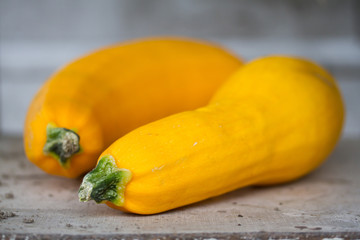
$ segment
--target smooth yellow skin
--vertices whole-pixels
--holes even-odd
[[[296,179],[308,173],[322,163],[333,149],[340,135],[343,123],[344,112],[342,99],[334,79],[326,72],[318,66],[305,60],[290,57],[272,56],[259,59],[247,64],[231,77],[215,95],[208,106],[194,110],[173,115],[138,128],[115,142],[100,156],[109,155],[114,157],[118,167],[132,171],[132,178],[126,186],[124,206],[118,206],[108,202],[109,207],[140,214],[151,214],[165,211],[209,198],[249,185],[263,185],[281,183]]]
[[[40,90],[29,107],[24,130],[24,142],[26,154],[29,160],[46,172],[51,174],[73,178],[85,173],[95,166],[97,158],[113,141],[139,126],[178,112],[195,109],[206,105],[214,93],[225,80],[241,66],[241,61],[220,47],[196,40],[177,38],[154,38],[134,41],[106,48],[84,57],[64,67],[48,80]],[[49,123],[64,128],[74,130],[80,137],[81,151],[72,156],[68,168],[62,167],[55,158],[44,154],[43,150],[46,140],[46,128]]]

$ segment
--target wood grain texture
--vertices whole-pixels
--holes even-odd
[[[242,189],[214,198],[161,214],[144,216],[123,213],[94,203],[78,203],[77,192],[80,180],[71,180],[50,176],[42,172],[26,160],[23,152],[21,138],[2,137],[0,144],[0,239],[89,239],[120,238],[155,239],[190,239],[194,238],[203,239],[291,238],[309,239],[326,238],[346,238],[353,239],[360,238],[360,163],[360,139],[342,139],[334,152],[323,166],[311,174],[297,181],[287,184],[270,187],[253,187]]]

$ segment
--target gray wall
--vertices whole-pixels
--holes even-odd
[[[317,1],[309,0],[242,0],[102,0],[65,0],[59,1],[37,0],[0,0],[0,131],[4,134],[21,134],[24,117],[28,104],[36,91],[51,73],[72,59],[103,45],[138,37],[160,35],[178,35],[202,38],[220,43],[248,60],[267,54],[292,54],[310,58],[324,65],[337,76],[343,87],[354,94],[360,89],[352,85],[360,75],[360,23],[359,19],[360,1],[340,0]],[[357,104],[349,103],[355,110],[351,112],[347,125],[351,127],[360,119],[360,113],[356,110]]]

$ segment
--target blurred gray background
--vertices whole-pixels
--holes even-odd
[[[175,35],[201,38],[219,43],[248,60],[267,54],[290,54],[306,57],[318,62],[332,72],[339,81],[346,101],[348,112],[344,136],[360,136],[360,15],[360,1],[342,0],[272,0],[120,0],[76,0],[49,1],[45,0],[0,0],[0,134],[9,135],[21,135],[26,110],[34,94],[41,85],[54,71],[73,59],[99,47],[128,39],[159,35]]]

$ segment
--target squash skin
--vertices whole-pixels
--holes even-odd
[[[137,40],[105,48],[75,61],[66,66],[56,73],[44,84],[30,104],[25,122],[24,133],[24,142],[25,152],[29,160],[46,172],[50,174],[72,178],[76,178],[94,167],[98,156],[107,147],[115,140],[132,130],[144,124],[178,112],[194,109],[206,105],[217,88],[234,72],[241,66],[242,61],[221,48],[202,41],[175,37],[162,37]],[[62,167],[56,159],[45,154],[43,150],[46,140],[46,128],[49,123],[63,128],[72,129],[80,136],[81,152],[71,156],[69,168]]]
[[[132,178],[125,188],[125,203],[121,206],[105,201],[110,207],[139,214],[152,214],[162,212],[209,198],[249,185],[270,185],[294,180],[308,173],[320,165],[332,151],[340,135],[344,118],[344,108],[341,95],[334,79],[324,70],[311,62],[293,57],[271,56],[256,60],[244,66],[221,87],[207,106],[196,110],[179,113],[140,127],[114,142],[99,158],[109,155],[115,158],[117,166],[131,171]]]

